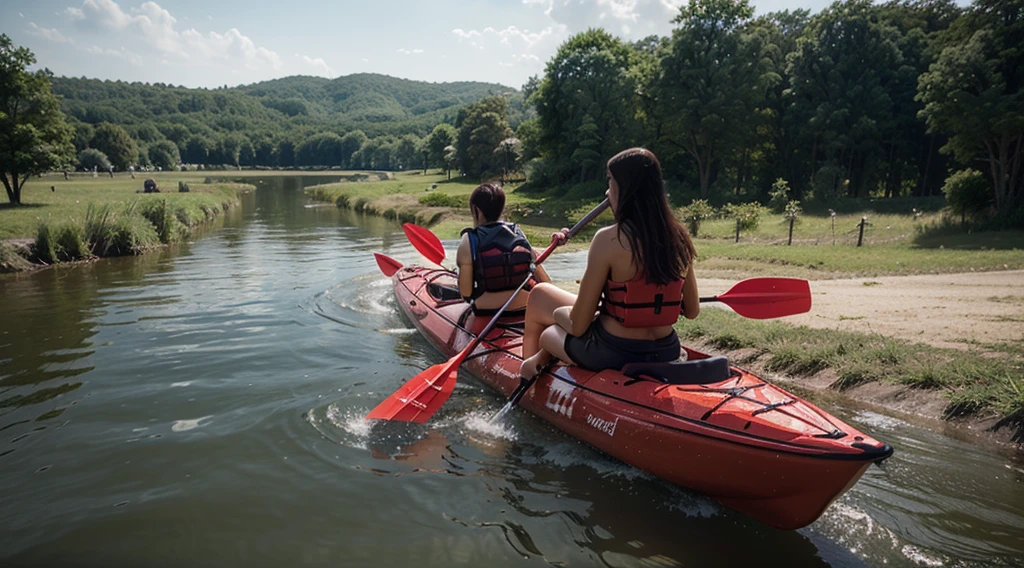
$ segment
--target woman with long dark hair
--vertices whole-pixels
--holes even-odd
[[[634,148],[618,153],[607,163],[608,195],[616,223],[597,232],[589,248],[587,264],[577,296],[547,283],[537,285],[531,293],[527,305],[521,376],[531,377],[554,356],[563,361],[597,371],[611,368],[618,369],[630,362],[665,362],[679,359],[681,352],[679,340],[672,326],[681,314],[691,320],[699,314],[699,299],[693,268],[696,252],[689,233],[672,214],[666,197],[660,164],[653,153],[643,148]]]

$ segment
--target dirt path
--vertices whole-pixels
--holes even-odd
[[[941,347],[967,349],[982,344],[1024,342],[1024,270],[959,274],[861,278],[815,281],[810,282],[813,304],[810,313],[787,317],[780,320],[795,325],[878,334]],[[727,290],[736,280],[702,278],[699,283],[702,296]]]

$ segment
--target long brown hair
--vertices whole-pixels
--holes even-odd
[[[643,272],[648,284],[665,285],[683,277],[696,256],[696,251],[688,231],[672,214],[665,191],[660,163],[653,153],[643,148],[633,148],[620,152],[608,161],[607,167],[610,174],[615,180],[619,189],[615,215],[620,233],[624,233],[629,243],[634,265]]]

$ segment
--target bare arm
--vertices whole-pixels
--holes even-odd
[[[462,297],[467,298],[471,296],[473,292],[473,266],[468,234],[463,235],[458,247],[456,255],[456,259],[458,267],[458,282],[459,292]]]
[[[693,270],[692,262],[688,268],[683,288],[683,306],[682,313],[688,319],[694,319],[699,315],[700,307],[697,285]]]
[[[575,336],[582,336],[593,321],[606,280],[607,281],[611,265],[608,253],[609,246],[607,229],[602,229],[595,237],[589,248],[587,265],[581,281],[576,301],[571,310],[571,334]]]

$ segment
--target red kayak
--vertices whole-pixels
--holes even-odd
[[[675,484],[697,490],[734,509],[779,529],[797,529],[813,522],[874,463],[891,456],[893,448],[853,428],[815,406],[720,358],[685,348],[687,360],[681,363],[632,364],[621,370],[593,372],[574,366],[557,365],[534,382],[519,405],[565,432],[618,459]],[[464,349],[491,318],[475,318],[458,295],[456,277],[451,271],[413,266],[399,269],[392,277],[397,303],[411,322],[447,358]],[[468,356],[462,367],[507,397],[520,385],[522,319],[504,318]]]

